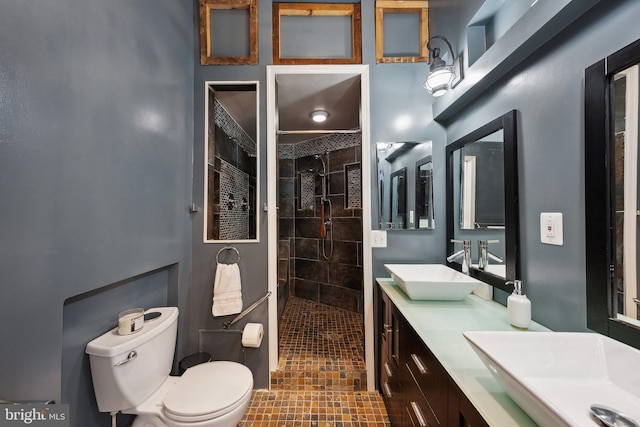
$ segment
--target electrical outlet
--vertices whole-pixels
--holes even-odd
[[[563,245],[563,220],[562,213],[540,213],[540,238],[542,243],[553,245]]]
[[[371,247],[383,248],[387,247],[387,231],[385,230],[371,230]]]

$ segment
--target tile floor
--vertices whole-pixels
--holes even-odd
[[[324,392],[256,390],[245,415],[237,427],[361,427],[390,426],[384,403],[377,392]]]
[[[249,409],[237,427],[374,427],[391,426],[380,393],[366,391],[366,372],[364,362],[364,340],[362,315],[348,311],[334,308],[296,297],[290,297],[281,319],[280,330],[279,369],[271,374],[271,390],[255,390]]]
[[[361,314],[328,306],[300,298],[290,297],[280,320],[279,357],[278,370],[271,375],[271,388],[281,390],[365,391],[367,389],[364,356],[364,342],[363,319]]]

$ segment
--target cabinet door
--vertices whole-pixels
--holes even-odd
[[[402,316],[398,310],[383,292],[380,292],[379,306],[380,312],[380,342],[381,352],[386,351],[389,357],[394,363],[396,367],[400,367],[401,351],[401,344],[400,331],[402,323]]]
[[[490,427],[470,402],[451,380],[449,387],[449,395],[448,426],[451,427]]]
[[[394,362],[389,358],[387,353],[383,351],[383,357],[381,358],[380,381],[380,386],[387,411],[393,426],[403,426],[403,409],[404,395],[405,391],[398,370],[395,366]]]
[[[389,346],[390,350],[389,356],[394,362],[398,368],[401,366],[402,358],[402,340],[401,333],[403,317],[395,306],[391,303],[390,308],[390,322],[391,330]]]
[[[380,291],[379,298],[379,326],[380,330],[379,361],[379,381],[380,387],[388,414],[394,427],[402,427],[404,424],[404,392],[403,381],[399,364],[400,356],[400,314],[385,294]]]

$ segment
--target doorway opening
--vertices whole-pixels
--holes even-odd
[[[269,270],[269,288],[277,297],[270,300],[269,329],[271,387],[289,389],[310,384],[316,389],[353,391],[374,389],[372,287],[369,235],[370,225],[370,176],[368,66],[270,66],[267,70],[267,95]],[[318,384],[318,371],[333,372]],[[325,121],[314,121],[318,113]]]

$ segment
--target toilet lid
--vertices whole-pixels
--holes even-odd
[[[235,362],[217,361],[197,365],[186,370],[184,374],[166,396],[163,402],[165,411],[168,417],[177,420],[209,419],[221,416],[235,409],[242,400],[253,389],[253,379],[251,371],[245,366]]]

